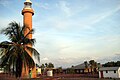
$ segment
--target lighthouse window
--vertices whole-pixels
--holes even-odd
[[[25,6],[25,8],[31,8],[31,4],[30,3],[26,3]]]

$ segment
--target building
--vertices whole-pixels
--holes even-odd
[[[74,68],[74,72],[77,74],[79,74],[90,73],[91,71],[91,69],[89,63],[87,66],[83,63],[72,67],[73,70]]]
[[[86,74],[94,72],[94,73],[98,73],[98,67],[96,67],[92,68],[90,64],[87,64],[87,65],[84,63],[80,64],[75,66],[73,66],[70,68],[63,69],[63,73],[67,74],[71,73],[78,74]]]
[[[99,69],[99,78],[120,78],[120,67],[103,67]]]
[[[37,67],[36,69],[37,73],[36,71],[37,75],[37,77],[40,77],[42,73],[41,70],[41,68]]]

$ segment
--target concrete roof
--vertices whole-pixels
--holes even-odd
[[[99,69],[99,71],[103,71],[110,70],[108,71],[118,70],[120,68],[118,67],[103,67]]]

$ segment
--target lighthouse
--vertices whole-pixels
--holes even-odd
[[[32,27],[32,17],[34,14],[34,10],[32,8],[32,2],[30,0],[26,0],[24,3],[24,7],[22,11],[23,19],[23,25],[27,27],[29,27],[25,29],[24,34],[25,36],[29,31],[30,29],[31,31]],[[28,77],[30,74],[31,78],[35,78],[36,76],[36,67],[35,67],[31,69],[28,67],[27,66],[25,67],[23,63],[23,67],[24,67],[22,70],[22,77]],[[32,34],[28,34],[30,35],[26,36],[30,39],[32,39]],[[32,52],[29,52],[29,54],[32,58]],[[30,45],[29,45],[29,46],[33,47]],[[29,29],[28,30],[28,28],[29,28]],[[27,69],[24,69],[25,68]]]
[[[28,29],[32,29],[32,17],[34,14],[34,12],[32,8],[32,2],[30,0],[26,0],[24,3],[24,7],[22,11],[23,18],[23,22],[24,26],[26,26],[30,28]],[[28,32],[27,28],[24,33],[26,35]],[[32,34],[27,37],[31,39],[32,39]]]

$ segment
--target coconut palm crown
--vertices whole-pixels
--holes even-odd
[[[29,67],[29,68],[33,68],[35,65],[35,63],[32,57],[33,56],[35,56],[38,61],[40,61],[39,52],[38,54],[37,50],[32,47],[34,45],[35,39],[29,39],[28,36],[29,34],[33,34],[34,30],[32,28],[30,31],[29,27],[25,26],[22,26],[21,28],[20,24],[19,24],[15,22],[11,22],[8,27],[2,30],[1,29],[1,33],[6,35],[7,36],[8,36],[9,41],[4,41],[0,43],[1,53],[0,51],[1,61],[0,65],[3,67],[6,67],[10,69],[13,68],[13,72],[15,72],[16,77],[20,77],[22,72],[23,66],[23,65]],[[27,34],[25,36],[24,32],[26,29],[27,28],[29,30]],[[32,52],[32,56],[30,56],[29,52]],[[25,66],[24,68],[26,68]],[[32,46],[29,46],[30,45]]]

